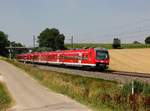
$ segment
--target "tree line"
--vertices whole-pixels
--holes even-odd
[[[62,50],[67,49],[64,44],[65,37],[64,34],[61,34],[58,29],[54,28],[47,28],[41,32],[37,38],[38,38],[37,43],[38,41],[39,46],[32,50],[35,51],[47,51],[58,50]],[[8,39],[8,35],[6,34],[2,31],[0,31],[0,55],[3,56],[8,56],[8,52],[9,54],[7,47],[22,47],[24,46],[20,43],[16,43],[15,41],[9,41]]]
[[[60,33],[60,31],[58,29],[54,28],[47,28],[41,32],[37,38],[39,39],[37,41],[39,45],[33,50],[36,51],[47,51],[58,50],[62,50],[67,49],[64,44],[65,37],[64,34]],[[2,31],[0,31],[0,55],[4,56],[8,56],[8,50],[5,48],[10,46],[10,43],[12,47],[22,47],[24,46],[20,43],[16,43],[15,41],[9,41],[8,39],[8,35],[6,34]],[[121,40],[118,38],[114,38],[112,46],[114,48],[121,48]],[[145,38],[145,42],[146,44],[150,44],[150,36],[149,36]],[[139,44],[139,42],[138,41],[134,41],[134,44]]]
[[[65,45],[64,44],[65,37],[64,34],[61,34],[58,29],[54,28],[47,28],[41,32],[38,37],[38,41],[37,42],[39,43],[39,47],[35,50],[40,51],[42,51],[47,50],[45,51],[49,50],[47,51],[58,50],[62,50],[66,49]]]
[[[3,56],[8,56],[8,52],[9,54],[7,47],[10,47],[10,43],[12,47],[22,47],[24,46],[20,43],[15,43],[17,42],[13,41],[8,40],[8,35],[6,34],[2,31],[0,31],[0,55]]]
[[[114,38],[113,41],[112,47],[115,49],[120,49],[121,47],[121,40],[118,38]],[[145,38],[145,44],[150,44],[150,36],[149,36]],[[134,41],[133,44],[142,44],[140,42],[136,41]]]

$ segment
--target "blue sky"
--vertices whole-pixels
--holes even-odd
[[[111,43],[114,37],[118,37],[124,42],[132,42],[136,40],[143,42],[146,36],[150,35],[150,0],[0,0],[0,30],[3,31],[9,35],[9,39],[12,40],[23,43],[24,44],[30,46],[32,45],[32,35],[38,36],[40,32],[46,28],[58,28],[66,37],[66,42],[70,42],[69,40],[71,36],[74,36],[74,42],[82,42],[95,43],[93,42],[102,43],[107,43],[107,42]]]

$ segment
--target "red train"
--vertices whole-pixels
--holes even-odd
[[[47,52],[37,52],[24,54],[20,54],[16,55],[16,59],[20,61],[26,62],[50,64],[65,65],[77,66],[84,67],[94,67],[103,69],[107,69],[109,65],[109,54],[108,50],[101,48],[88,48],[90,49],[86,49],[70,50],[55,51]]]

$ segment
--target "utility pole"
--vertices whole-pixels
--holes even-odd
[[[9,48],[8,52],[9,50],[9,57],[11,60],[12,54],[11,55],[12,50],[12,47],[10,42]]]
[[[33,49],[31,50],[35,49],[35,36],[33,34]],[[35,67],[34,60],[35,59],[33,55],[33,67]]]
[[[33,48],[35,48],[35,36],[33,34]]]
[[[71,36],[71,46],[73,50],[73,36]]]

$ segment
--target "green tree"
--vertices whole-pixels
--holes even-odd
[[[60,36],[56,37],[55,42],[56,49],[65,49],[64,44],[65,36],[63,34],[59,34],[59,35]]]
[[[9,43],[7,34],[3,33],[5,32],[0,31],[0,55],[5,56],[7,56],[8,52],[6,48],[8,45],[9,47]]]
[[[141,44],[141,43],[137,41],[133,41],[133,44]]]
[[[10,43],[12,47],[22,47],[24,46],[20,43],[18,43],[14,41],[11,42],[10,40],[9,45]]]
[[[147,38],[146,36],[145,43],[146,44],[150,44],[150,36],[148,36]]]
[[[29,51],[26,49],[21,49],[21,47],[26,47],[24,46],[20,43],[18,43],[14,41],[9,41],[10,47],[15,47],[17,48],[10,49],[11,56],[13,59],[16,55],[17,54],[25,53]],[[19,49],[19,47],[20,47],[20,48]]]
[[[46,51],[52,51],[52,49],[47,47],[37,47],[33,49],[33,52],[46,52],[44,51],[48,52]]]
[[[38,37],[39,48],[40,47],[47,47],[52,49],[53,50],[64,49],[65,48],[64,45],[65,36],[62,34],[60,34],[59,30],[54,28],[51,29],[47,28],[43,31],[42,31]]]
[[[121,48],[121,40],[118,38],[114,38],[112,46],[114,49]]]

